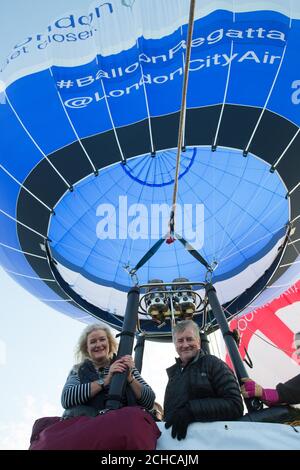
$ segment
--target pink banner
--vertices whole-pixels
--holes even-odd
[[[299,357],[295,354],[294,341],[294,332],[275,314],[279,310],[300,301],[300,279],[279,297],[261,307],[250,312],[230,322],[230,330],[238,329],[241,339],[239,350],[243,360],[245,356],[245,348],[248,349],[249,344],[253,335],[261,333],[266,337],[278,348],[289,357],[299,364]],[[226,357],[226,361],[229,366],[232,367],[230,359],[227,352]],[[300,310],[299,313],[299,327],[298,332],[300,329]]]

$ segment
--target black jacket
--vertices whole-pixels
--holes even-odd
[[[179,408],[186,404],[192,412],[195,421],[238,420],[243,414],[243,404],[238,383],[234,375],[228,366],[221,360],[215,356],[211,355],[205,355],[201,350],[194,359],[182,369],[181,363],[178,358],[175,365],[167,369],[169,380],[166,389],[164,404],[164,410],[166,421]]]
[[[292,404],[299,404],[300,402],[300,374],[296,376],[284,383],[279,383],[276,388],[278,393],[279,397],[281,403]]]

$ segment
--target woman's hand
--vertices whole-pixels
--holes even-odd
[[[123,358],[120,358],[112,363],[109,369],[108,375],[106,377],[104,381],[105,385],[106,386],[110,384],[112,377],[115,373],[121,373],[126,371],[127,369],[127,367],[125,363],[124,365]]]
[[[134,378],[132,374],[132,371],[135,366],[133,358],[129,355],[126,355],[121,358],[121,361],[122,359],[124,365],[125,365],[129,372],[127,378],[127,380],[130,384]]]
[[[276,389],[266,389],[262,387],[254,381],[248,378],[242,378],[242,382],[244,383],[241,387],[241,392],[244,398],[248,398],[257,397],[261,399],[267,406],[273,406],[279,403],[280,399],[278,393]]]
[[[244,398],[249,398],[256,397],[260,398],[262,397],[263,389],[261,386],[251,379],[249,378],[242,378],[243,385],[241,387],[241,391]]]

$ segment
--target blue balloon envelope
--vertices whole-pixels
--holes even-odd
[[[31,34],[20,38],[14,33],[15,45],[2,62],[0,76],[0,123],[0,258],[2,266],[14,279],[40,299],[72,317],[88,322],[94,315],[118,329],[122,327],[128,291],[133,282],[130,272],[153,245],[167,234],[174,185],[179,119],[184,71],[189,1],[169,0],[116,0],[93,4],[74,0],[74,7],[61,3],[32,24]],[[242,311],[268,286],[278,279],[297,262],[299,239],[299,219],[300,79],[299,74],[300,8],[289,9],[284,2],[257,1],[251,7],[244,1],[232,12],[232,1],[203,1],[196,8],[189,74],[186,117],[179,172],[175,231],[191,244],[214,269],[212,279],[228,318]],[[184,276],[193,283],[206,281],[207,271],[178,240],[169,245],[165,243],[137,272],[140,285],[157,278],[167,282]],[[161,335],[170,331],[170,323],[159,329],[147,315],[140,314],[140,328],[150,335]],[[215,317],[209,316],[208,326],[215,326]],[[203,318],[200,313],[194,319],[202,326]]]

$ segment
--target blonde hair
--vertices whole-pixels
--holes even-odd
[[[117,351],[118,344],[110,329],[105,325],[100,323],[96,323],[87,326],[83,331],[78,341],[75,352],[76,359],[81,363],[86,359],[90,359],[87,349],[87,339],[88,335],[94,331],[101,330],[105,332],[108,339],[109,347],[109,352],[108,356],[110,360]]]

